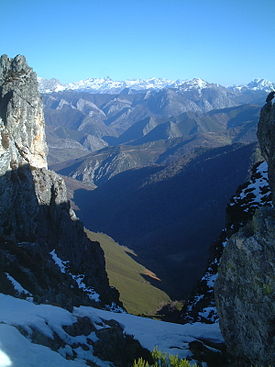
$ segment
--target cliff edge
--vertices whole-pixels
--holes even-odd
[[[275,351],[274,340],[274,283],[275,233],[275,211],[274,207],[275,189],[275,105],[269,100],[262,109],[258,129],[258,137],[262,153],[268,164],[268,173],[273,199],[273,207],[264,207],[257,209],[251,220],[229,239],[222,256],[215,288],[215,295],[218,313],[220,318],[220,326],[227,346],[227,350],[232,359],[232,366],[249,366],[253,365],[268,366],[273,364]],[[261,190],[261,182],[257,190]]]
[[[49,303],[71,308],[75,305],[83,304],[101,307],[119,303],[117,291],[110,287],[106,273],[104,255],[98,243],[88,240],[81,224],[69,204],[63,179],[55,173],[47,169],[47,147],[45,139],[45,126],[42,105],[36,75],[26,62],[25,58],[19,55],[12,59],[3,54],[0,59],[0,251],[0,292],[30,299],[38,303]]]
[[[265,104],[266,105],[262,108],[259,122],[258,127],[257,135],[263,157],[265,158],[268,164],[268,168],[269,182],[273,195],[273,207],[275,204],[275,104],[270,101]]]

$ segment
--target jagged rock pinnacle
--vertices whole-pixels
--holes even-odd
[[[47,168],[47,162],[46,157],[47,153],[47,147],[45,139],[45,128],[42,104],[38,90],[37,76],[27,64],[24,56],[18,55],[14,58],[10,58],[6,55],[2,55],[0,59],[0,151],[1,161],[0,174],[3,175],[6,171],[17,168],[23,165],[28,164],[33,167],[40,168]]]

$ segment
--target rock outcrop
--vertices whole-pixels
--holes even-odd
[[[275,205],[275,105],[270,101],[262,108],[261,113],[257,134],[262,153],[268,164],[268,168],[269,180],[270,184],[273,194],[273,205]]]
[[[26,63],[25,57],[19,55],[12,60],[5,55],[0,58],[0,225],[0,291],[23,297],[32,296],[35,302],[46,302],[70,308],[74,305],[83,304],[91,304],[101,307],[105,305],[119,304],[118,292],[109,286],[103,252],[98,243],[88,240],[81,224],[69,204],[63,179],[54,172],[47,170],[47,146],[45,140],[45,132],[44,119],[36,75]],[[19,282],[25,291],[20,293],[14,282]]]
[[[19,55],[12,59],[8,58],[5,54],[0,58],[0,113],[1,123],[0,127],[1,141],[0,148],[1,162],[0,173],[3,174],[9,170],[17,168],[25,164],[38,168],[47,168],[47,159],[46,161],[47,148],[45,138],[44,119],[41,99],[38,91],[38,87],[36,75],[31,68],[27,65],[24,57]]]
[[[226,225],[216,242],[211,246],[211,250],[209,262],[207,269],[191,296],[184,305],[178,320],[180,322],[198,322],[213,323],[218,322],[218,317],[214,295],[214,285],[217,277],[218,269],[223,251],[227,245],[228,239],[247,223],[251,221],[255,212],[259,208],[272,206],[272,198],[271,191],[268,180],[268,170],[267,163],[259,161],[252,166],[250,179],[239,186],[234,195],[229,202],[226,209]],[[262,159],[256,152],[254,160]]]
[[[239,366],[254,365],[268,366],[273,364],[275,351],[274,342],[274,284],[275,232],[275,212],[274,207],[263,207],[257,209],[251,220],[241,227],[238,232],[231,236],[223,253],[215,287],[215,291],[217,307],[220,318],[220,326],[226,342],[228,352],[232,359],[231,365]],[[274,204],[275,190],[275,164],[275,107],[270,101],[262,108],[258,131],[258,137],[262,153],[268,164],[268,173]],[[258,183],[257,190],[261,191],[261,182]]]

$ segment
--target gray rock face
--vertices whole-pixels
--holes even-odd
[[[269,171],[268,169],[270,185],[272,190],[273,196],[273,205],[275,205],[275,105],[270,101],[262,108],[261,113],[257,134],[261,149],[262,153],[264,157],[268,163]]]
[[[8,58],[5,54],[0,59],[0,127],[1,141],[0,148],[1,164],[0,173],[3,174],[7,171],[13,169],[25,164],[38,168],[47,167],[47,163],[46,159],[47,149],[45,139],[44,119],[41,100],[39,95],[36,75],[26,63],[25,57],[19,55],[13,59]]]
[[[274,275],[275,267],[273,261],[275,257],[275,221],[274,210],[267,208],[257,211],[250,223],[236,234],[232,236],[223,254],[215,289],[217,306],[221,318],[220,325],[230,354],[234,355],[234,359],[239,360],[241,366],[248,364],[266,366],[271,365],[274,357],[274,333],[272,329],[274,310],[273,296],[274,292]]]
[[[105,264],[103,252],[98,243],[89,240],[84,232],[83,227],[73,212],[67,199],[66,187],[62,178],[52,171],[47,170],[47,164],[46,160],[47,148],[45,141],[44,118],[35,74],[27,64],[24,57],[20,55],[11,60],[6,56],[2,56],[0,60],[0,131],[1,135],[0,150],[0,275],[5,281],[0,284],[0,291],[13,294],[6,285],[6,272],[30,292],[36,301],[52,303],[70,307],[75,304],[95,304],[93,297],[89,297],[89,292],[81,290],[75,278],[80,276],[87,289],[99,294],[100,298],[96,305],[111,304],[118,301],[118,294],[116,290],[110,288],[105,270]],[[66,270],[60,271],[58,261],[66,264]],[[53,254],[57,254],[60,260],[54,260]]]
[[[228,240],[228,244],[223,253],[215,287],[217,308],[220,318],[220,326],[227,345],[228,352],[233,358],[232,366],[246,366],[255,365],[268,366],[273,364],[275,351],[274,334],[274,284],[275,232],[275,208],[262,207],[256,211],[252,219]],[[274,202],[275,148],[275,108],[270,101],[262,109],[259,125],[258,136],[262,152],[268,163],[268,174]]]

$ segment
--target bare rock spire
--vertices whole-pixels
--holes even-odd
[[[45,137],[45,126],[41,99],[38,91],[37,76],[27,64],[24,56],[19,55],[13,58],[3,55],[0,59],[0,152],[1,160],[0,175],[4,174],[8,170],[15,169],[23,165],[28,164],[33,167],[40,168],[47,168],[47,162],[46,158],[47,152],[47,147]]]

